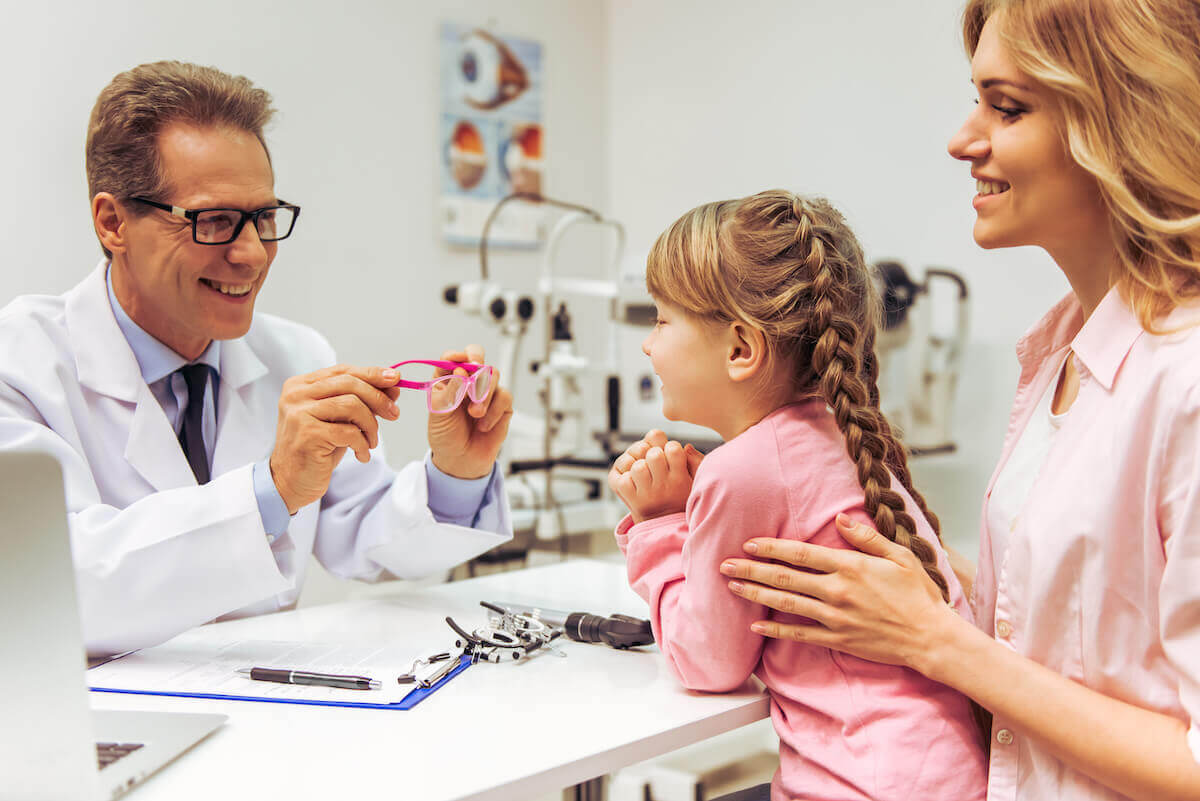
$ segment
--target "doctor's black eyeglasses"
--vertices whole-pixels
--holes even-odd
[[[189,210],[140,197],[135,197],[131,200],[166,211],[173,215],[190,221],[192,225],[193,240],[199,244],[216,245],[227,244],[237,239],[247,221],[252,219],[261,242],[279,241],[286,238],[291,234],[301,207],[283,202],[276,205],[248,212],[239,209],[221,208],[210,208]]]

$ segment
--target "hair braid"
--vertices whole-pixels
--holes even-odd
[[[880,433],[891,445],[886,464],[896,478],[901,483],[917,505],[920,511],[931,527],[940,542],[942,542],[939,518],[929,508],[923,496],[913,485],[911,474],[907,464],[907,450],[903,444],[895,435],[885,415],[880,414]],[[864,336],[863,349],[863,376],[867,384],[869,401],[872,408],[879,409],[878,374],[878,360],[875,355],[874,344],[876,333],[875,328],[870,328]]]
[[[822,395],[833,413],[846,442],[847,452],[856,463],[858,480],[864,492],[865,507],[881,534],[914,553],[945,599],[949,599],[948,583],[938,568],[934,548],[916,533],[916,524],[906,510],[903,498],[891,488],[888,460],[899,448],[888,431],[885,435],[883,417],[871,402],[871,391],[862,379],[859,356],[860,332],[853,318],[841,310],[847,305],[837,296],[844,293],[845,282],[835,275],[835,268],[847,266],[840,253],[826,253],[825,243],[816,231],[804,199],[797,196],[792,203],[797,225],[793,245],[801,259],[812,272],[813,313],[809,319],[809,333],[813,342],[812,365]]]

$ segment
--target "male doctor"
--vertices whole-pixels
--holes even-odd
[[[241,77],[176,61],[143,65],[117,76],[97,99],[88,128],[86,160],[93,224],[106,258],[65,296],[21,296],[0,311],[0,448],[51,451],[63,466],[85,637],[89,654],[117,653],[156,644],[200,623],[285,609],[296,603],[311,553],[333,574],[367,580],[427,575],[478,555],[511,538],[509,515],[495,461],[511,416],[511,396],[503,389],[428,420],[429,455],[396,473],[386,467],[376,419],[396,420],[397,373],[380,368],[337,365],[330,345],[312,329],[252,310],[278,248],[298,219],[299,209],[278,199],[262,129],[273,113],[268,94]],[[445,358],[483,362],[483,350],[473,346]]]

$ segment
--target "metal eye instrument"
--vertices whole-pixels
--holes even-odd
[[[487,626],[468,632],[450,617],[446,616],[446,622],[458,636],[454,646],[471,656],[473,661],[487,661],[496,663],[504,661],[516,661],[527,657],[546,646],[564,633],[562,628],[553,627],[531,615],[511,612],[489,602],[481,602],[481,606],[492,613]]]

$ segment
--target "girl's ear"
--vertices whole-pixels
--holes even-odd
[[[726,333],[728,341],[728,354],[726,362],[727,371],[731,380],[735,382],[750,380],[766,369],[767,359],[767,352],[765,336],[762,332],[741,322],[729,323]]]

